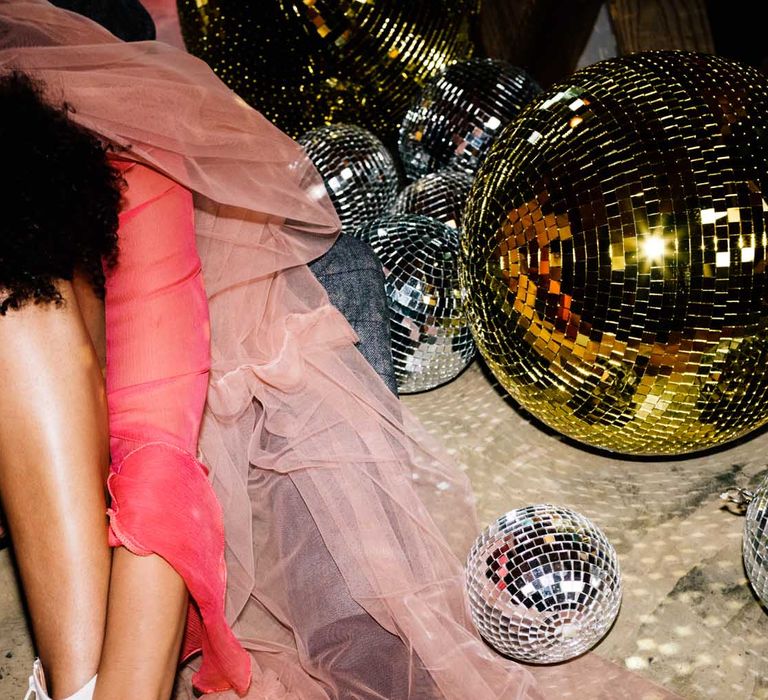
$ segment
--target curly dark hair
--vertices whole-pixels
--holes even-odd
[[[27,303],[60,305],[64,302],[55,284],[56,280],[72,280],[75,271],[84,274],[100,297],[104,296],[104,267],[116,265],[118,249],[117,231],[123,181],[119,173],[109,162],[106,147],[97,136],[70,119],[72,108],[65,104],[57,106],[46,101],[42,84],[20,72],[14,71],[0,75],[0,146],[2,150],[2,174],[0,182],[0,316]]]

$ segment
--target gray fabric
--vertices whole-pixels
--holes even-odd
[[[284,585],[287,601],[305,600],[311,590],[312,606],[285,606],[284,614],[297,639],[305,641],[310,664],[320,671],[317,678],[331,682],[327,687],[329,695],[337,700],[435,700],[441,695],[421,661],[400,637],[387,631],[353,598],[299,490],[290,478],[272,473],[254,473],[249,482],[249,489],[258,491],[259,500],[266,494],[271,510],[272,530],[269,535],[278,541],[278,561],[260,561],[260,565],[279,571],[281,562],[301,562],[284,570]],[[297,529],[303,533],[302,537],[296,538]],[[301,616],[293,616],[296,610],[301,610]]]
[[[326,254],[311,264],[310,268],[329,295],[332,304],[342,312],[361,339],[358,348],[394,394],[398,393],[392,361],[391,344],[387,301],[384,289],[384,279],[380,262],[367,244],[350,236],[342,234]]]

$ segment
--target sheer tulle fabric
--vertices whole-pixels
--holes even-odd
[[[226,536],[227,616],[238,639],[252,656],[253,681],[246,697],[256,699],[375,698],[386,699],[517,700],[545,697],[664,698],[665,691],[594,657],[543,672],[539,685],[530,671],[493,653],[476,636],[467,613],[461,561],[478,531],[469,484],[357,353],[354,334],[304,264],[331,246],[339,224],[317,176],[296,145],[231,93],[197,59],[158,43],[121,44],[93,23],[40,2],[0,3],[0,65],[16,65],[37,75],[75,107],[77,120],[127,150],[125,155],[169,176],[195,193],[197,246],[202,262],[211,320],[211,373],[198,447],[222,507]],[[180,683],[178,696],[193,697],[189,682]]]

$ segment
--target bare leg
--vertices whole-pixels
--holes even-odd
[[[123,547],[115,549],[109,600],[107,631],[95,694],[96,700],[134,699],[140,697],[144,700],[165,700],[171,693],[177,667],[185,619],[187,596],[186,588],[180,576],[160,556],[137,557]]]
[[[62,281],[59,288],[67,304],[62,308],[31,305],[0,318],[0,457],[0,491],[32,620],[35,639],[53,697],[67,697],[86,683],[97,670],[103,642],[110,564],[105,515],[104,479],[108,463],[107,412],[103,381],[98,362],[71,284]]]
[[[180,576],[158,555],[139,557],[122,547],[114,549],[107,617],[107,627],[95,695],[98,700],[116,700],[120,698],[165,699],[170,695],[176,671],[184,627],[187,597],[186,588]],[[103,303],[93,294],[90,284],[76,276],[74,284],[75,292],[102,368],[106,358],[106,347]]]

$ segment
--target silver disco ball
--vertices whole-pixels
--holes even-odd
[[[466,575],[472,618],[482,637],[499,652],[515,659],[533,663],[555,663],[576,657],[596,644],[611,626],[619,610],[621,599],[621,580],[616,552],[603,533],[587,518],[569,509],[545,504],[530,506],[506,513],[480,535],[469,554]]]
[[[436,219],[455,229],[460,229],[462,213],[472,184],[472,176],[464,172],[445,169],[435,173],[428,174],[406,187],[397,197],[390,210],[391,214],[402,214],[406,213],[419,214]]]
[[[430,81],[404,117],[399,134],[399,150],[406,174],[412,180],[445,167],[463,170],[472,174],[476,171],[489,147],[500,132],[528,102],[541,92],[540,87],[526,72],[507,63],[496,59],[473,59],[452,64]]]
[[[356,236],[369,243],[382,264],[389,309],[393,362],[400,393],[412,393],[434,388],[454,378],[470,363],[474,354],[474,343],[463,312],[463,305],[458,283],[457,261],[459,242],[457,230],[426,216],[402,214],[385,217],[356,231]]]
[[[756,594],[764,605],[768,606],[768,477],[766,477],[754,495],[748,506],[743,541],[743,557],[746,572]]]
[[[387,211],[397,193],[398,185],[398,176],[392,156],[380,140],[368,131],[358,126],[341,124],[320,127],[307,132],[298,140],[321,175],[341,221],[343,230],[349,231],[379,217]]]

